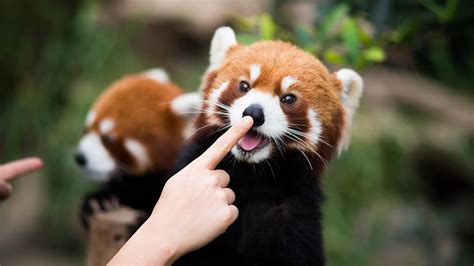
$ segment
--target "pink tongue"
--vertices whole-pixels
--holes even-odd
[[[246,151],[250,151],[254,149],[261,143],[263,139],[257,136],[249,134],[247,134],[239,140],[238,144],[242,149]]]

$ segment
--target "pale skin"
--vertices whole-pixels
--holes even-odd
[[[34,157],[26,158],[17,160],[0,165],[0,202],[6,199],[12,194],[13,188],[9,182],[17,177],[22,176],[34,171],[41,169],[43,167],[43,163],[40,158]]]
[[[146,221],[112,259],[108,265],[170,265],[180,257],[207,244],[225,231],[238,217],[238,209],[233,203],[235,199],[235,193],[228,187],[230,176],[224,171],[215,169],[219,162],[229,153],[232,148],[245,134],[251,128],[253,121],[251,117],[244,117],[219,138],[208,150],[168,180],[150,218]]]

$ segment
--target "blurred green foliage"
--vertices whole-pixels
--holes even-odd
[[[4,161],[32,154],[40,155],[47,162],[42,182],[47,191],[41,226],[48,234],[42,241],[62,251],[80,252],[83,245],[77,234],[77,208],[82,197],[91,187],[73,165],[72,155],[82,130],[83,119],[91,103],[106,86],[125,73],[135,72],[151,67],[149,62],[138,56],[134,42],[139,32],[147,25],[145,21],[128,21],[126,25],[114,26],[99,22],[97,16],[101,1],[47,0],[5,0],[0,2],[0,30],[4,35],[0,47],[0,78],[2,85],[0,92],[0,160]],[[334,159],[323,180],[327,200],[324,206],[324,232],[329,265],[381,265],[373,257],[381,257],[384,250],[396,250],[396,244],[419,247],[434,266],[439,256],[439,230],[450,232],[458,230],[468,219],[466,213],[445,205],[441,210],[435,209],[421,191],[429,185],[422,182],[422,173],[417,170],[413,150],[433,145],[422,141],[427,139],[426,117],[416,118],[410,113],[397,112],[398,120],[392,122],[389,132],[370,135],[382,126],[373,124],[370,114],[380,110],[365,109],[363,105],[355,125],[356,133],[348,153],[339,160]],[[363,69],[386,60],[390,47],[406,45],[413,48],[418,64],[435,77],[460,87],[472,81],[474,65],[472,54],[474,39],[469,22],[472,18],[472,5],[461,0],[434,1],[345,0],[332,2],[314,11],[317,15],[311,25],[292,25],[275,11],[252,17],[235,19],[239,41],[247,45],[258,40],[280,39],[289,41],[316,55],[327,63]],[[177,64],[168,66],[177,76],[176,81],[188,88],[195,88],[207,64],[194,56],[185,64]],[[474,161],[474,142],[466,135],[449,141],[450,149],[444,157],[457,159],[465,169]],[[465,254],[456,258],[455,265],[472,263],[472,247],[463,249]],[[358,133],[357,127],[364,120],[372,126]],[[422,143],[406,144],[411,137]],[[445,154],[435,150],[429,153]]]
[[[267,13],[262,14],[256,17],[237,18],[235,23],[238,29],[243,32],[239,36],[239,40],[245,44],[253,43],[257,40],[273,40],[278,39],[291,42],[308,52],[313,54],[330,64],[342,66],[351,66],[358,69],[364,68],[373,63],[383,62],[385,59],[385,53],[382,46],[384,42],[381,38],[377,39],[364,24],[360,17],[350,15],[348,6],[344,4],[340,4],[331,9],[319,19],[315,21],[313,26],[303,25],[297,25],[290,27],[280,24]]]
[[[373,23],[377,34],[389,34],[388,38],[396,47],[405,46],[410,50],[417,68],[439,80],[450,85],[455,89],[470,95],[474,95],[472,84],[474,80],[474,33],[472,29],[474,25],[474,6],[470,0],[430,0],[408,1],[384,0],[343,0],[334,2],[342,2],[351,6],[353,14],[364,14],[367,19]]]
[[[2,161],[33,154],[43,158],[46,164],[44,185],[47,191],[42,221],[46,228],[56,228],[48,231],[51,236],[45,240],[58,248],[76,250],[83,246],[76,238],[72,221],[77,221],[77,211],[73,212],[88,187],[84,177],[77,172],[72,162],[73,150],[81,134],[84,116],[95,97],[113,80],[118,78],[117,73],[133,72],[143,68],[130,48],[130,41],[137,27],[133,24],[117,29],[98,24],[93,17],[98,3],[94,1],[77,2],[73,1],[15,1],[1,1],[0,11],[1,29],[6,35],[0,46],[1,52],[0,75],[4,87],[1,91],[0,106],[0,156]]]

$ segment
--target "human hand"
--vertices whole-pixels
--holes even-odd
[[[2,165],[0,165],[0,202],[6,199],[12,194],[13,187],[7,182],[17,177],[24,175],[42,168],[43,164],[40,158],[32,157],[13,161]]]
[[[223,170],[214,170],[219,162],[229,153],[232,148],[244,135],[251,128],[252,122],[251,117],[246,117],[238,124],[231,128],[216,141],[209,149],[170,179],[165,186],[153,213],[150,222],[161,228],[169,228],[174,230],[167,230],[168,237],[178,249],[177,256],[181,256],[206,244],[222,233],[237,219],[238,213],[237,207],[231,204],[235,201],[235,193],[227,186],[230,181],[229,175]]]
[[[109,264],[147,264],[152,260],[151,264],[162,265],[170,264],[183,255],[205,245],[221,234],[237,219],[238,209],[232,204],[235,199],[235,193],[227,187],[231,178],[224,170],[214,170],[219,162],[229,153],[232,148],[247,132],[253,124],[251,117],[244,117],[241,121],[234,125],[225,133],[204,153],[168,180],[151,216],[145,223],[112,260]],[[138,253],[142,256],[128,257]],[[155,256],[146,256],[147,252]]]

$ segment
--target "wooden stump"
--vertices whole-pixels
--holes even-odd
[[[109,260],[113,257],[131,236],[138,220],[144,214],[138,211],[126,207],[122,207],[115,210],[97,213],[91,218],[87,244],[86,256],[86,265],[91,266],[101,266],[106,265]]]

